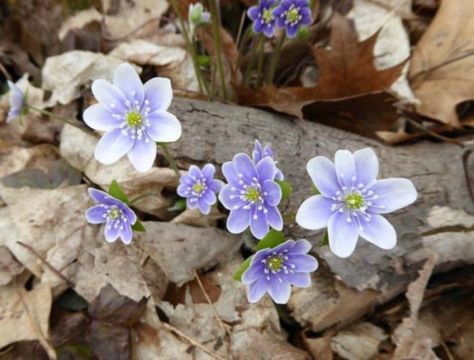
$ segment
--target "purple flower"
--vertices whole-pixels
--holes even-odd
[[[283,226],[282,218],[277,206],[281,200],[282,194],[280,187],[275,181],[276,169],[273,159],[269,157],[264,158],[255,165],[247,154],[240,153],[234,156],[233,161],[224,163],[222,167],[222,170],[228,184],[224,185],[219,195],[219,200],[230,212],[227,222],[227,227],[230,232],[235,234],[240,233],[250,226],[250,230],[256,238],[261,239],[269,232],[269,226],[277,230],[281,230]]]
[[[211,164],[206,164],[201,171],[197,166],[191,166],[187,175],[183,175],[180,179],[180,185],[178,186],[177,193],[182,197],[186,198],[187,207],[192,209],[197,208],[204,214],[206,215],[210,213],[211,206],[216,203],[217,199],[215,194],[219,192],[222,186],[222,181],[214,179],[215,167]]]
[[[275,27],[276,21],[273,12],[274,5],[276,4],[276,0],[260,0],[258,5],[250,7],[247,13],[249,17],[253,22],[253,29],[255,33],[264,33],[268,37],[274,37]]]
[[[88,191],[90,196],[97,204],[87,210],[85,215],[88,222],[92,224],[100,224],[105,223],[105,237],[107,242],[115,242],[119,236],[124,244],[129,244],[132,239],[132,226],[137,220],[136,214],[123,202],[113,197],[107,193],[90,187]]]
[[[359,235],[373,244],[383,249],[392,249],[396,244],[396,233],[393,227],[381,214],[389,213],[409,205],[415,201],[417,197],[416,189],[410,180],[402,178],[393,178],[380,180],[376,180],[379,170],[378,158],[371,148],[366,148],[352,153],[347,150],[338,150],[335,155],[335,163],[322,156],[318,156],[310,160],[307,165],[307,170],[314,184],[321,194],[310,197],[301,204],[296,216],[296,221],[301,227],[312,230],[328,227],[329,245],[332,252],[338,256],[344,258],[350,256],[354,251]]]
[[[267,291],[272,299],[279,304],[284,304],[288,302],[291,292],[291,285],[299,287],[309,287],[311,283],[310,272],[315,271],[318,267],[318,262],[313,256],[307,255],[311,248],[311,244],[306,240],[289,240],[273,248],[259,250],[253,257],[250,266],[242,275],[242,282],[248,286],[247,296],[250,303],[254,303],[260,300]]]
[[[199,3],[193,3],[189,4],[188,15],[188,21],[190,28],[191,35],[193,35],[196,28],[210,23],[211,17],[211,13],[204,11],[203,4]]]
[[[276,20],[278,27],[286,29],[286,33],[289,38],[294,38],[296,35],[300,26],[305,25],[310,25],[312,22],[311,11],[308,0],[282,0],[278,7],[274,8],[273,14]]]
[[[273,153],[271,148],[269,144],[264,147],[263,148],[259,140],[255,140],[255,148],[252,154],[253,160],[256,165],[262,158],[268,157],[272,158],[275,162],[275,164],[277,163],[273,158]],[[279,180],[280,181],[284,180],[284,176],[281,170],[277,168],[277,172],[275,178],[275,180]]]
[[[8,85],[10,89],[10,95],[9,99],[10,107],[6,121],[8,123],[21,116],[22,111],[25,106],[25,96],[21,90],[11,81],[7,81]]]
[[[95,130],[105,131],[104,136],[99,141],[95,150],[95,159],[104,164],[112,164],[127,154],[130,161],[137,171],[144,172],[151,168],[156,157],[156,142],[172,142],[178,140],[181,135],[181,125],[175,116],[166,111],[171,103],[173,94],[169,79],[163,78],[153,78],[143,85],[137,73],[131,65],[125,63],[118,66],[114,73],[113,80],[113,85],[102,79],[93,81],[92,92],[99,103],[91,106],[85,110],[83,117],[85,122]]]

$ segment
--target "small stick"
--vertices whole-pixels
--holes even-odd
[[[53,272],[67,283],[70,287],[74,287],[74,283],[63,275],[60,271],[55,268],[45,259],[32,247],[31,246],[20,241],[17,241],[17,245],[18,244],[27,249],[31,252],[45,265]]]
[[[182,338],[191,344],[197,347],[208,354],[216,359],[221,360],[226,360],[218,354],[211,350],[206,347],[197,341],[181,332],[181,331],[169,324],[164,322],[160,322],[165,328],[171,332],[175,333],[178,336]]]

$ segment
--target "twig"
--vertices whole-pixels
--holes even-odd
[[[165,158],[169,164],[172,169],[175,173],[178,179],[181,177],[178,167],[166,144],[167,143],[159,143],[163,151],[163,154]]]
[[[17,241],[17,244],[27,249],[32,253],[45,265],[53,272],[67,283],[70,287],[74,287],[75,284],[70,280],[64,276],[61,272],[54,267],[32,247],[31,246],[20,241]]]
[[[216,318],[217,319],[220,326],[225,333],[228,338],[230,339],[230,334],[224,323],[222,321],[217,311],[217,310],[209,297],[196,271],[197,270],[193,270],[194,275],[197,281],[199,286],[207,301],[212,308]]]
[[[182,338],[191,344],[197,347],[208,354],[216,359],[221,360],[226,360],[226,359],[220,356],[220,355],[209,349],[196,340],[186,335],[179,330],[173,326],[167,323],[163,322],[160,323],[165,327],[165,328],[171,332],[175,333],[178,336]]]
[[[462,147],[464,147],[464,145],[460,142],[454,139],[449,138],[439,134],[433,131],[428,129],[414,120],[409,117],[404,118],[411,124],[424,132],[429,135],[433,137],[443,141],[449,143]],[[405,114],[408,116],[413,116],[411,115]]]

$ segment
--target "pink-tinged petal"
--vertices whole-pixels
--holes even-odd
[[[157,148],[156,143],[150,140],[146,141],[142,139],[143,140],[136,140],[135,144],[128,154],[128,157],[131,163],[137,171],[141,172],[145,172],[151,169],[153,165],[156,158],[156,154]]]
[[[235,169],[237,173],[237,176],[241,175],[249,185],[251,183],[255,180],[253,179],[258,179],[258,175],[255,167],[252,161],[247,154],[239,153],[234,156],[233,161]]]
[[[228,183],[234,186],[235,187],[239,188],[241,187],[239,183],[239,178],[235,169],[233,162],[229,161],[230,162],[225,162],[222,166],[222,171]]]
[[[201,198],[203,200],[208,204],[211,205],[215,203],[216,203],[217,199],[215,194],[213,191],[209,191],[209,190],[204,192]]]
[[[257,211],[256,208],[253,212],[253,214],[250,219],[251,233],[258,239],[262,239],[269,231],[269,225],[268,223],[266,214],[262,211]]]
[[[393,212],[409,205],[416,201],[417,197],[417,192],[415,186],[410,180],[403,178],[391,178],[389,179],[377,180],[370,189],[376,197],[371,199],[372,204],[369,208],[370,213],[371,212],[382,214]]]
[[[180,123],[178,119],[172,114],[168,112],[164,111],[160,111],[149,114],[150,126],[147,130],[147,132],[151,139],[157,142],[163,142],[165,143],[177,141],[181,136],[182,132],[182,128]]]
[[[106,222],[107,209],[103,206],[97,205],[88,209],[85,214],[86,218],[87,221],[92,224],[98,224]]]
[[[99,141],[95,149],[95,158],[100,162],[106,165],[112,164],[117,161],[125,155],[131,150],[134,145],[134,140],[129,136],[123,134],[121,128],[117,128],[105,133]]]
[[[201,197],[198,201],[198,206],[202,214],[207,215],[210,213],[211,209],[211,205],[208,203],[202,198]]]
[[[243,232],[250,224],[250,211],[242,209],[233,209],[230,213],[227,219],[227,227],[228,231],[234,234],[238,234]]]
[[[290,254],[288,262],[291,264],[295,264],[296,266],[297,267],[293,270],[298,273],[301,272],[312,272],[317,270],[318,266],[318,261],[312,256],[305,254]]]
[[[272,206],[267,208],[268,211],[266,215],[267,215],[267,220],[269,225],[273,228],[278,231],[281,231],[283,228],[283,220],[281,214],[279,210],[276,206]]]
[[[350,188],[355,184],[356,175],[356,171],[354,159],[353,155],[350,151],[346,150],[338,150],[335,155],[335,168],[338,180],[341,187],[345,187]]]
[[[96,99],[108,110],[112,112],[117,111],[121,113],[125,113],[129,110],[126,105],[127,99],[121,90],[108,82],[108,81],[101,79],[94,81],[91,88],[93,94]]]
[[[335,195],[337,191],[340,191],[340,187],[338,183],[334,164],[328,158],[321,156],[316,156],[307,163],[307,170],[314,184],[320,193],[327,197],[331,197]]]
[[[83,115],[83,119],[86,124],[90,127],[96,130],[101,131],[109,131],[119,126],[122,122],[122,120],[114,118],[112,114],[104,108],[102,104],[98,103],[90,106],[84,111]]]
[[[361,232],[361,237],[373,244],[383,249],[387,250],[391,249],[395,247],[397,241],[397,237],[396,232],[394,228],[390,223],[390,222],[380,215],[372,214],[369,222],[363,222],[363,229]]]
[[[168,109],[172,101],[173,97],[173,93],[172,89],[171,82],[168,78],[156,77],[151,79],[144,84],[145,96],[145,100],[148,100],[149,104],[148,105],[152,112],[159,110],[163,111]]]
[[[375,181],[378,175],[379,169],[379,163],[376,155],[373,149],[369,148],[358,150],[353,153],[354,160],[356,172],[356,186],[362,183],[365,187]]]
[[[120,232],[119,236],[120,236],[123,243],[127,245],[131,243],[133,236],[133,232],[131,227],[130,224],[124,223],[122,221],[123,229],[120,230]]]
[[[144,99],[145,93],[142,83],[136,71],[131,65],[127,63],[123,63],[118,66],[114,72],[113,77],[113,84],[120,89],[129,101],[134,105],[136,100],[138,106],[142,105]]]
[[[115,242],[118,238],[120,234],[120,230],[118,225],[121,221],[117,219],[116,221],[110,220],[108,221],[105,226],[105,237],[106,241],[110,243]]]
[[[271,180],[266,180],[263,184],[262,188],[264,193],[263,197],[265,201],[265,203],[269,205],[270,206],[276,206],[280,203],[282,196],[282,192],[280,187],[278,184]]]
[[[236,191],[232,191],[232,185],[227,185],[223,186],[219,194],[219,200],[226,209],[231,210],[238,204],[241,202],[240,196],[237,196],[238,193]]]
[[[273,279],[269,284],[268,290],[269,294],[275,303],[280,304],[286,304],[288,301],[290,297],[291,293],[291,288],[290,284],[284,282],[280,283],[277,279]]]
[[[333,201],[321,195],[315,195],[305,200],[300,206],[297,212],[296,217],[296,223],[303,228],[310,230],[316,230],[321,229],[327,227],[329,219],[333,213],[331,207],[334,203]]]
[[[206,179],[211,179],[213,178],[215,173],[215,169],[214,165],[210,164],[207,164],[203,167],[202,172],[202,173]]]
[[[273,180],[275,177],[276,173],[276,169],[274,161],[271,157],[266,157],[261,160],[260,160],[256,166],[257,171],[259,175],[259,179],[262,183],[268,180]]]
[[[303,272],[298,273],[292,273],[284,274],[284,273],[280,275],[284,281],[285,281],[295,286],[305,288],[309,287],[311,284],[311,276],[309,273],[305,272]]]
[[[250,304],[251,303],[255,303],[259,301],[265,294],[267,291],[268,284],[263,280],[257,280],[249,285],[248,287],[247,294],[247,298]]]
[[[357,222],[353,220],[348,223],[348,215],[345,213],[337,212],[329,219],[328,226],[329,246],[331,251],[337,256],[343,258],[349,257],[354,251],[360,231]]]

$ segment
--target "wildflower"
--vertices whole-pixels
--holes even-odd
[[[249,267],[242,275],[242,282],[248,286],[248,290],[247,295],[249,302],[254,303],[260,300],[267,291],[272,299],[279,304],[284,304],[288,302],[291,292],[291,285],[299,287],[309,287],[311,283],[310,273],[316,270],[318,266],[317,260],[312,256],[307,254],[311,248],[311,244],[306,240],[289,240],[273,248],[263,249],[257,252],[253,257]]]
[[[253,6],[249,8],[248,13],[249,18],[253,21],[253,29],[255,33],[264,33],[266,37],[274,37],[275,27],[276,21],[273,12],[274,7],[276,3],[276,0],[260,0],[258,5]]]
[[[216,203],[217,200],[216,195],[222,186],[222,182],[214,179],[215,169],[212,164],[206,164],[202,170],[192,164],[187,175],[183,175],[180,179],[180,184],[177,190],[178,194],[186,199],[187,207],[192,209],[197,207],[204,214],[209,214],[212,205]]]
[[[115,242],[119,236],[124,244],[128,244],[131,242],[133,233],[132,226],[137,222],[137,216],[125,203],[113,197],[107,193],[90,187],[88,191],[90,196],[97,204],[87,210],[85,215],[88,222],[92,224],[100,224],[105,223],[105,237],[107,242]]]
[[[296,217],[296,221],[301,227],[312,230],[328,227],[329,245],[332,252],[340,257],[348,257],[353,253],[359,236],[382,249],[392,249],[396,244],[396,233],[394,228],[381,214],[389,213],[409,205],[415,201],[417,197],[416,189],[410,180],[402,178],[394,178],[377,180],[379,166],[377,157],[373,149],[367,148],[352,153],[347,150],[338,150],[335,155],[335,163],[322,156],[318,156],[310,160],[307,165],[307,170],[314,184],[321,194],[311,197],[304,201],[298,210]]]
[[[21,116],[24,109],[26,105],[25,100],[25,96],[21,90],[11,81],[7,81],[8,85],[10,89],[10,98],[9,96],[10,109],[7,116],[6,122],[8,123]]]
[[[203,11],[203,5],[199,2],[194,4],[193,3],[189,4],[188,18],[188,22],[190,27],[191,32],[191,36],[194,33],[195,28],[208,24],[210,22],[211,16],[209,12],[207,12]]]
[[[269,157],[264,158],[255,165],[249,157],[245,153],[240,153],[234,156],[233,161],[224,163],[222,167],[222,170],[228,184],[224,185],[219,195],[219,200],[230,212],[227,222],[227,227],[230,232],[235,234],[240,233],[250,226],[250,230],[256,238],[261,239],[269,232],[269,226],[277,230],[281,230],[283,226],[282,218],[277,206],[281,200],[282,194],[280,187],[275,181],[276,169],[273,159]]]
[[[281,28],[285,28],[287,36],[290,38],[294,38],[296,35],[300,26],[309,25],[312,23],[311,11],[308,0],[282,0],[278,6],[273,10],[273,16],[275,17],[277,25]]]
[[[85,110],[83,117],[87,125],[96,130],[106,132],[99,141],[95,150],[95,159],[104,164],[112,164],[127,154],[130,161],[137,171],[145,172],[151,168],[156,157],[156,142],[173,142],[179,139],[181,135],[181,125],[175,116],[166,111],[171,103],[173,94],[169,79],[157,77],[150,80],[143,85],[138,75],[131,65],[125,63],[118,66],[114,73],[113,85],[102,79],[93,81],[92,91],[99,103],[91,106]]]
[[[255,164],[257,164],[262,158],[269,157],[273,159],[273,153],[271,148],[269,144],[264,147],[263,148],[259,140],[255,140],[255,148],[252,154],[252,157]],[[275,178],[275,180],[279,180],[280,181],[284,180],[284,176],[281,170],[277,168],[277,172]],[[275,160],[275,164],[277,163]]]

